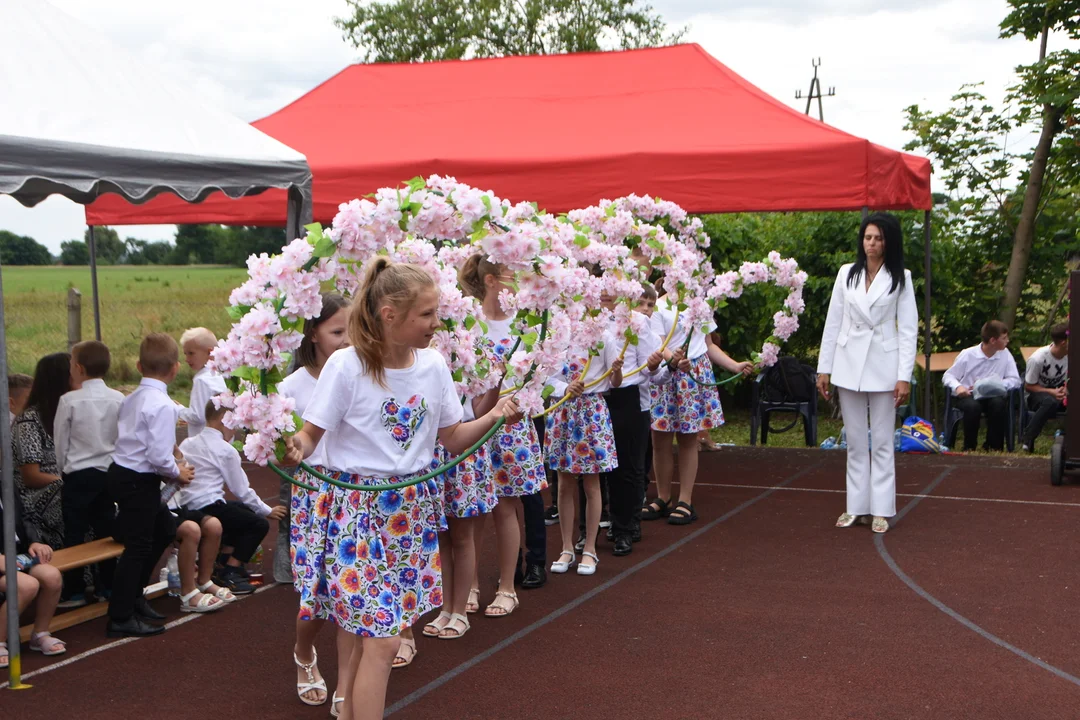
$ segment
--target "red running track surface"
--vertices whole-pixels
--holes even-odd
[[[644,541],[626,558],[615,558],[602,540],[599,570],[594,577],[551,576],[544,589],[520,593],[522,605],[509,619],[473,617],[473,630],[455,643],[421,638],[416,662],[392,675],[388,702],[394,718],[1003,718],[1076,718],[1080,712],[1080,657],[1075,640],[1080,633],[1075,574],[1080,550],[1072,540],[1080,514],[1080,486],[1050,487],[1047,461],[1022,458],[900,457],[897,492],[915,496],[930,486],[928,497],[899,497],[898,509],[914,503],[878,543],[866,526],[837,531],[831,526],[843,508],[843,453],[738,447],[702,455],[695,505],[702,520],[686,528],[646,522]],[[26,657],[28,674],[104,646],[95,654],[30,678],[31,691],[0,691],[0,719],[153,717],[202,718],[221,714],[270,718],[326,718],[330,707],[305,708],[295,697],[291,651],[296,600],[292,589],[279,585],[223,611],[187,622],[158,637],[107,647],[101,620],[59,633],[70,645],[66,658]],[[890,568],[886,556],[917,586],[988,635],[990,640],[921,597]],[[333,688],[336,665],[331,628],[318,641],[322,670]],[[482,604],[493,599],[494,568],[491,547],[484,557]],[[257,481],[264,497],[273,494],[274,480],[260,475]],[[549,531],[549,556],[558,551],[557,526]],[[177,600],[157,601],[175,620]]]

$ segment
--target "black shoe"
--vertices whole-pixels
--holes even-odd
[[[621,535],[615,539],[613,554],[616,556],[624,556],[631,553],[633,544],[630,536],[626,535]]]
[[[586,539],[586,535],[583,531],[579,536],[575,545],[575,551],[579,554],[583,552],[585,547]]]
[[[151,636],[163,633],[166,630],[164,626],[153,625],[148,623],[141,619],[137,615],[133,615],[123,622],[119,621],[111,620],[107,623],[106,632],[106,637],[140,637]]]
[[[228,566],[216,574],[212,579],[214,583],[220,586],[226,587],[235,595],[246,595],[254,593],[255,589],[240,573],[240,568],[230,567]]]
[[[547,527],[559,523],[559,514],[557,506],[553,505],[551,507],[547,508],[544,514],[544,522]]]
[[[139,597],[134,604],[134,611],[136,616],[142,620],[159,621],[166,619],[164,615],[156,611],[149,603],[145,597]]]
[[[633,543],[641,542],[642,538],[642,531],[640,521],[635,519],[632,524],[631,537]]]
[[[542,565],[529,565],[526,569],[521,585],[522,589],[534,589],[542,587],[546,582],[547,577],[545,569]]]
[[[609,526],[605,533],[605,538],[609,541],[613,541],[615,536],[614,537],[614,532],[613,528]]]
[[[525,574],[519,564],[515,569],[514,582],[515,585],[520,585],[524,582]]]

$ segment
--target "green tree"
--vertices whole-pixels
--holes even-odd
[[[272,254],[279,253],[285,244],[285,232],[282,228],[262,227],[230,227],[226,229],[225,241],[215,249],[215,263],[243,266],[250,255],[263,253]]]
[[[120,238],[116,230],[105,226],[95,226],[94,231],[97,265],[116,265],[122,263],[127,251],[127,245]],[[90,232],[89,227],[84,233],[84,242],[89,246],[89,236]]]
[[[364,62],[409,62],[504,56],[552,54],[647,47],[674,44],[685,34],[685,28],[670,32],[661,16],[647,3],[636,0],[394,0],[374,2],[348,0],[349,15],[334,19],[346,40],[363,51]]]
[[[189,264],[214,264],[217,250],[228,242],[228,230],[220,225],[212,224],[203,225],[178,225],[175,237],[174,247],[169,257],[169,263],[178,265]]]
[[[89,249],[85,241],[79,240],[71,240],[61,243],[61,249],[60,260],[63,265],[89,265]]]
[[[1043,288],[1042,280],[1029,277],[1033,253],[1040,254],[1037,237],[1053,249],[1048,258],[1059,277],[1064,269],[1063,260],[1077,229],[1067,208],[1075,205],[1080,168],[1077,148],[1080,130],[1075,124],[1076,105],[1080,95],[1080,52],[1067,49],[1047,53],[1050,34],[1063,33],[1073,40],[1080,39],[1080,0],[1009,0],[1012,11],[1001,24],[1001,37],[1020,35],[1039,42],[1038,62],[1017,68],[1018,78],[1000,110],[989,103],[975,85],[965,85],[953,99],[951,108],[941,114],[921,110],[917,105],[907,108],[908,128],[917,138],[906,147],[927,153],[936,162],[950,195],[948,220],[955,232],[989,244],[997,266],[1001,242],[1008,242],[1007,272],[997,304],[1000,318],[1014,328],[1020,306],[1029,300],[1033,288]],[[1039,137],[1033,150],[1018,153],[1008,148],[1016,144],[1015,137],[1031,133]],[[1051,279],[1050,288],[1056,288],[1060,281]]]
[[[173,250],[173,246],[169,243],[164,241],[156,241],[152,242],[134,238],[126,238],[127,251],[125,257],[125,264],[134,265],[161,264],[166,263]]]
[[[0,265],[47,265],[52,263],[52,256],[47,248],[29,236],[20,236],[8,231],[0,230]]]

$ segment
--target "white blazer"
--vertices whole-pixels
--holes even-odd
[[[893,278],[884,266],[869,287],[865,288],[865,275],[850,287],[846,282],[852,263],[841,266],[835,281],[821,343],[817,373],[830,375],[832,384],[838,387],[865,392],[893,391],[899,380],[910,381],[915,359],[918,328],[918,315],[910,272],[905,270],[905,286],[898,292],[889,292]]]

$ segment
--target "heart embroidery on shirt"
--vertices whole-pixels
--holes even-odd
[[[382,420],[384,428],[403,450],[408,450],[415,435],[421,426],[428,411],[426,400],[421,395],[414,395],[404,403],[400,403],[394,398],[389,398],[382,403]]]

